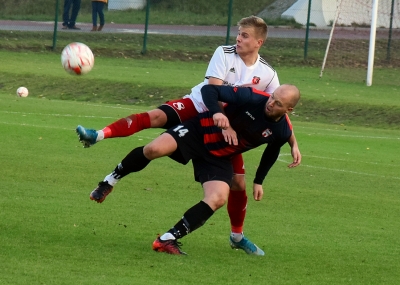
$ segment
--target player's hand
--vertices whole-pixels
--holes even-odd
[[[224,130],[225,130],[230,126],[228,118],[223,114],[221,113],[217,113],[213,115],[213,119],[215,126],[216,126]]]
[[[296,145],[292,147],[291,152],[292,158],[293,156],[293,162],[287,166],[290,168],[292,168],[297,166],[300,165],[302,157],[298,147],[297,148],[297,143]]]
[[[222,133],[226,142],[227,142],[231,145],[238,145],[237,135],[235,131],[232,127],[228,127],[228,128],[222,131]]]
[[[264,193],[262,185],[258,184],[255,184],[254,182],[253,187],[253,194],[254,200],[259,201],[262,199]]]

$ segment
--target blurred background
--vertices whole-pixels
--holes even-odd
[[[300,65],[334,67],[366,68],[368,64],[373,6],[373,0],[245,0],[198,1],[194,0],[109,0],[104,10],[105,16],[105,26],[101,32],[91,33],[92,25],[92,8],[90,0],[82,0],[75,25],[81,30],[62,29],[62,19],[64,0],[38,0],[34,1],[14,0],[0,0],[0,34],[3,39],[0,47],[5,49],[52,50],[59,51],[67,40],[84,41],[101,53],[101,47],[107,48],[107,42],[113,41],[114,56],[134,57],[146,55],[151,57],[161,53],[172,44],[174,52],[169,52],[168,57],[184,60],[192,59],[208,60],[217,45],[234,44],[237,31],[236,24],[241,18],[256,15],[263,18],[269,26],[268,40],[259,53],[275,66],[286,65]],[[374,60],[376,68],[391,68],[400,66],[400,0],[379,1],[378,10]],[[119,37],[119,41],[112,38]]]

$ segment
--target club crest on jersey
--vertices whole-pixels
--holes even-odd
[[[254,76],[252,80],[253,85],[254,84],[258,84],[260,81],[260,77]]]
[[[178,110],[182,110],[186,108],[185,107],[184,104],[180,102],[175,102],[177,103],[173,103],[173,107]]]
[[[266,138],[267,137],[271,135],[272,135],[272,131],[270,129],[266,129],[262,134],[262,136]]]
[[[228,71],[234,73],[235,73],[235,68],[233,67]]]

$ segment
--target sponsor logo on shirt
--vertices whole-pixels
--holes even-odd
[[[248,115],[252,120],[256,120],[255,119],[252,114],[251,114],[247,111],[246,110],[246,115]]]

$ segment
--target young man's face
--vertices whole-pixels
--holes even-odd
[[[244,55],[254,53],[258,53],[259,50],[263,43],[263,40],[257,37],[255,31],[256,30],[252,27],[242,27],[240,26],[238,30],[238,34],[236,38],[236,50],[239,55]]]

